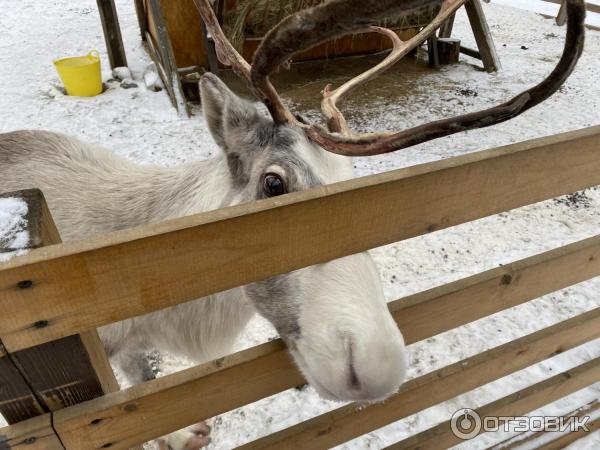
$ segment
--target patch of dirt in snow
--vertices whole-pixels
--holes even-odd
[[[110,82],[106,93],[93,99],[73,99],[62,94],[51,59],[101,49],[105,82],[110,76],[96,5],[93,0],[40,2],[29,0],[9,0],[0,19],[0,94],[0,132],[26,128],[36,128],[68,133],[101,145],[139,163],[171,166],[192,160],[208,158],[218,152],[201,117],[181,118],[171,106],[165,93],[146,89],[141,77],[150,60],[141,49],[133,2],[122,0],[117,2],[129,63],[138,88],[124,89]],[[595,188],[563,198],[547,201],[374,250],[387,297],[392,300],[597,234],[600,227],[600,190]],[[480,63],[462,55],[461,64],[434,71],[404,71],[414,90],[393,89],[393,84],[377,95],[351,97],[345,104],[352,126],[362,130],[403,129],[426,121],[483,108],[507,99],[546,76],[562,51],[564,30],[538,15],[492,4],[484,6],[504,69],[496,74],[488,74],[479,69]],[[355,159],[356,175],[367,175],[575,129],[600,124],[600,60],[600,33],[589,31],[583,59],[565,86],[551,99],[517,119],[491,128],[462,133],[385,156]],[[413,378],[599,306],[600,279],[596,278],[409,347],[411,365],[409,376]],[[596,341],[344,444],[343,449],[381,448],[443,421],[459,408],[476,407],[586,361],[600,356],[600,342]],[[340,406],[320,399],[311,387],[282,393],[212,419],[214,449],[230,448]],[[600,386],[595,385],[538,411],[536,414],[563,414],[599,396]],[[256,317],[239,343],[238,349],[249,347],[277,336],[269,323]],[[458,14],[455,34],[468,46],[475,47],[464,13]],[[510,437],[499,433],[482,436],[461,446],[468,448],[482,448]],[[180,370],[191,363],[163,354],[160,374]],[[600,446],[598,433],[588,437],[591,448]],[[312,117],[316,111],[295,105],[300,112]]]

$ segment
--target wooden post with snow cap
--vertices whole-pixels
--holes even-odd
[[[21,351],[8,352],[0,340],[0,412],[10,425],[91,399],[119,389],[96,330],[92,330],[81,334],[70,336]],[[19,247],[30,249],[61,243],[60,236],[49,211],[42,192],[36,188],[0,195],[0,199],[13,198],[17,201],[22,200],[27,206],[27,211],[19,231],[29,233],[20,235],[29,242],[21,243]],[[22,279],[14,286],[7,288],[20,292],[26,297],[44,279]],[[3,252],[14,250],[14,243],[0,241],[0,247]],[[40,439],[47,435],[47,427],[40,427],[38,422],[33,428],[41,433]],[[47,321],[38,321],[30,326],[41,328],[47,326]],[[22,426],[24,432],[29,433],[27,439],[31,440],[32,426]],[[19,436],[11,436],[16,441]]]

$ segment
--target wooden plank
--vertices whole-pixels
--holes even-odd
[[[586,425],[587,430],[581,430],[574,432],[567,433],[560,436],[559,438],[549,442],[537,448],[537,450],[558,450],[563,449],[581,439],[586,437],[590,434],[600,430],[600,418],[596,418],[596,419],[589,421]]]
[[[478,50],[475,50],[461,45],[460,49],[461,53],[465,54],[474,58],[479,59],[481,60],[482,58]]]
[[[428,53],[429,65],[435,69],[439,69],[440,65],[439,58],[438,46],[437,41],[438,41],[436,33],[434,33],[427,39]]]
[[[146,41],[146,34],[148,31],[148,21],[145,4],[145,0],[135,0],[136,15],[137,17],[142,41]]]
[[[33,418],[8,427],[0,428],[0,450],[65,450],[52,428],[50,413],[45,415]]]
[[[209,37],[206,27],[201,20],[201,30],[202,40],[207,53],[208,67],[210,71],[214,74],[218,75],[220,71],[220,67],[216,51],[215,43],[211,36]]]
[[[343,37],[320,44],[308,50],[301,52],[294,56],[293,62],[312,61],[339,57],[360,56],[377,53],[391,49],[393,45],[388,37],[374,33],[357,33],[352,35]],[[251,61],[257,49],[262,42],[262,38],[251,37],[247,37],[244,42],[242,54],[246,60]],[[407,41],[417,35],[420,30],[419,28],[410,28],[406,29],[393,29],[402,41]]]
[[[248,378],[263,377],[271,382],[261,385],[261,398],[286,385],[286,378],[297,376],[290,363],[281,356],[276,362],[267,353],[260,364],[240,365],[235,360],[240,354],[226,358],[218,364],[231,364],[238,367],[235,378],[225,377],[209,365],[201,366],[205,377],[195,378],[193,369],[141,385],[55,413],[54,427],[65,446],[83,450],[99,448],[110,444],[110,448],[121,449],[160,436],[201,419],[209,417],[237,404],[240,396],[245,402],[254,398],[254,393],[246,384]],[[600,336],[600,308],[405,383],[400,392],[382,404],[360,407],[352,404],[251,444],[246,448],[293,448],[301,445],[303,449],[328,448],[504,376]]]
[[[439,31],[439,37],[442,38],[450,38],[452,34],[453,29],[455,20],[455,14],[453,14],[442,26]]]
[[[184,97],[180,76],[178,71],[172,44],[163,13],[160,0],[148,0],[150,6],[148,10],[154,27],[151,27],[151,31],[155,31],[157,36],[157,43],[163,66],[167,76],[171,80],[170,84],[174,94],[173,101],[175,106],[178,111],[183,113],[182,108],[190,118],[191,111]],[[191,10],[187,11],[187,16],[193,16],[194,13],[190,14],[189,11],[197,11],[195,7]],[[177,88],[180,92],[177,96]]]
[[[5,354],[0,359],[0,413],[10,425],[44,413],[46,411],[41,403],[36,397],[35,393],[28,383],[24,375],[20,372],[18,368],[9,356]]]
[[[289,195],[197,215],[34,251],[0,266],[0,337],[8,350],[17,350],[127,318],[170,306],[271,276],[441,229],[556,196],[600,184],[600,160],[597,156],[600,134],[600,126],[335,184]],[[263,223],[277,223],[287,233],[274,233]],[[24,290],[15,288],[22,280],[33,280],[33,288]],[[31,327],[41,319],[48,323],[44,328]]]
[[[483,385],[596,338],[600,335],[600,307],[589,312],[490,350],[405,383],[401,388],[399,393],[382,403],[366,407],[356,404],[350,404],[240,447],[244,449],[281,449],[302,448],[303,450],[329,448],[349,440]]]
[[[486,417],[520,417],[545,405],[549,404],[596,382],[600,380],[600,357],[588,362],[488,404],[477,409],[476,412],[482,419]],[[443,450],[464,442],[453,434],[451,427],[451,419],[438,425],[390,446],[386,450],[417,450],[421,449],[434,450]]]
[[[10,353],[0,360],[0,378],[7,387],[1,390],[2,414],[12,423],[100,396],[105,392],[111,392],[119,388],[96,330],[88,330],[80,336],[74,335],[31,348]],[[29,206],[29,227],[35,231],[38,246],[45,246],[61,243],[59,233],[48,209],[42,193],[38,189],[7,194],[9,196],[26,198]],[[32,280],[25,280],[18,289],[25,290],[33,288]],[[43,327],[45,323],[39,323],[34,326]]]
[[[565,24],[567,20],[567,15],[566,0],[562,0],[564,1],[561,1],[561,5],[558,13],[556,19],[556,23],[560,26],[566,25]]]
[[[102,24],[108,55],[111,68],[120,67],[127,67],[127,61],[122,39],[119,23],[114,0],[97,0],[98,7]]]
[[[11,354],[22,372],[26,375],[30,385],[45,407],[46,411],[53,411],[103,395],[103,391],[98,377],[94,371],[84,347],[78,335],[65,338],[28,349],[19,351]]]
[[[600,275],[600,235],[518,261],[398,300],[389,304],[390,309],[407,343],[413,343],[542,296]]]
[[[530,448],[538,448],[542,446],[534,441],[539,440],[547,443],[545,431],[536,431],[525,436],[519,435],[513,436],[503,441],[497,443],[488,449],[491,450],[498,450],[503,449],[510,450],[523,447],[524,445]],[[594,413],[600,409],[600,398],[593,401],[582,407],[578,408],[565,416],[566,417],[582,417],[595,415]]]
[[[600,13],[600,5],[595,4],[588,2],[586,2],[586,7],[587,11],[595,13]],[[563,0],[542,0],[544,1],[560,5],[562,5],[566,2]]]
[[[160,9],[172,48],[174,59],[177,67],[185,67],[197,65],[207,67],[206,49],[202,40],[201,19],[197,9],[194,4],[193,0],[178,0],[177,2],[162,0],[155,2],[150,0],[146,0],[148,7],[147,9],[149,14],[155,14],[154,8],[158,5]],[[158,40],[158,36],[155,29],[150,29],[151,34]]]
[[[155,64],[158,73],[161,79],[169,97],[174,108],[177,108],[177,102],[171,78],[167,76],[165,69],[162,64],[160,57],[160,55],[157,50],[153,41],[153,37],[147,31],[146,35],[146,39],[144,42],[144,46],[147,52]]]
[[[471,0],[464,4],[468,16],[485,70],[489,72],[494,72],[500,70],[501,66],[489,27],[486,20],[480,0]]]

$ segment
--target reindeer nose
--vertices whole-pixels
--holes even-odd
[[[383,399],[396,391],[404,379],[405,373],[405,355],[403,349],[403,345],[399,345],[391,351],[382,354],[383,358],[377,363],[371,351],[360,351],[360,346],[352,337],[344,336],[344,348],[347,356],[346,383],[346,396],[350,399],[356,401],[377,401]]]
[[[344,347],[347,353],[348,361],[348,388],[355,391],[359,391],[361,388],[361,384],[356,371],[354,363],[354,343],[351,337],[346,336],[344,339]]]

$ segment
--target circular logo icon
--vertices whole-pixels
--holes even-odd
[[[475,438],[480,433],[482,425],[481,419],[477,412],[471,409],[463,409],[454,413],[451,419],[451,428],[454,435],[463,440],[469,440]]]

